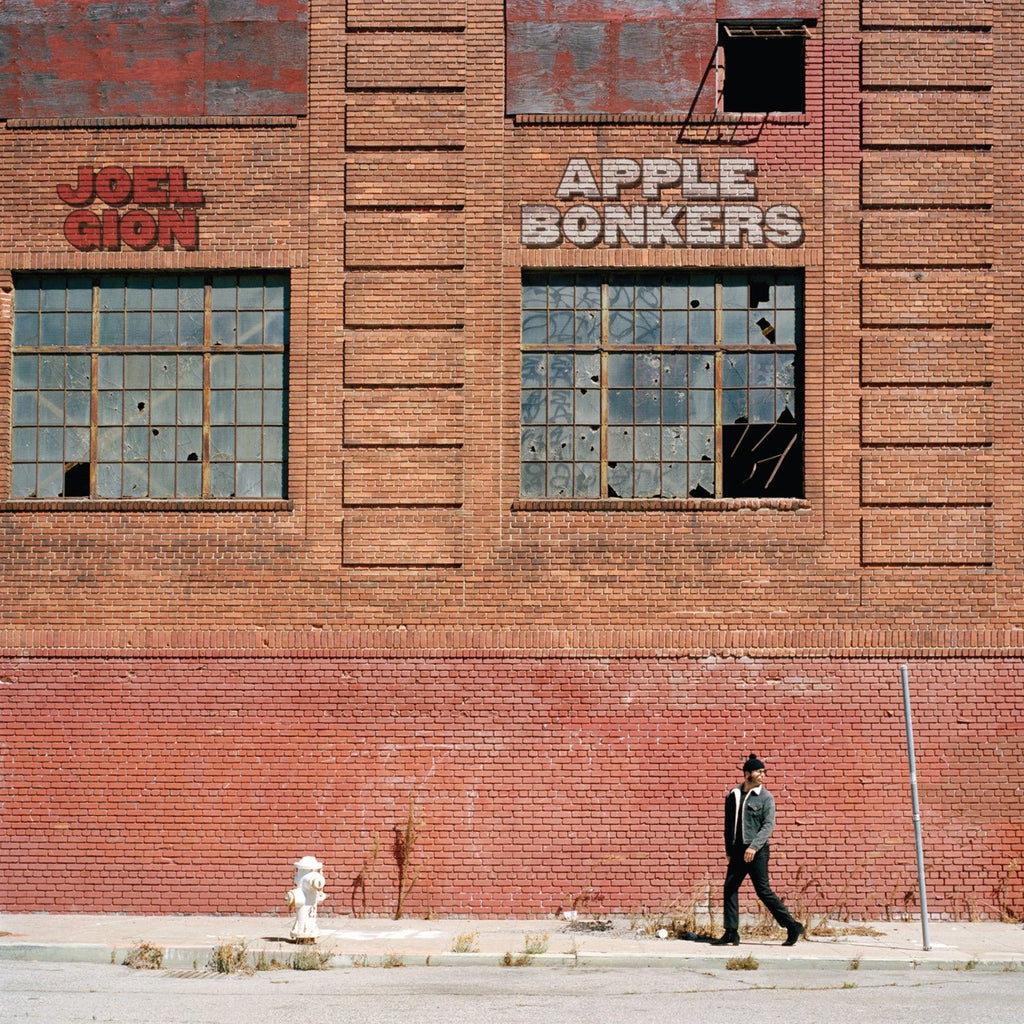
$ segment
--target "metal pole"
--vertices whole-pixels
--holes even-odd
[[[920,814],[919,810],[915,758],[907,665],[900,666],[904,706],[909,764],[913,817],[917,863],[923,945],[925,951],[931,949],[928,928],[928,918]]]

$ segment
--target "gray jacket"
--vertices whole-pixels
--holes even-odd
[[[743,796],[742,786],[738,786],[727,795],[725,803],[725,846],[727,855],[731,854],[734,846],[742,843],[743,847],[759,850],[767,844],[775,826],[775,802],[770,792],[762,786],[750,791],[745,804],[742,824],[739,820],[739,809]]]

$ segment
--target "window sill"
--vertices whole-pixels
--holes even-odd
[[[761,511],[791,512],[809,510],[812,504],[804,498],[714,498],[708,499],[520,499],[512,502],[512,512],[552,511],[593,512],[730,512]]]
[[[15,513],[57,512],[70,513],[93,512],[124,512],[157,513],[179,512],[228,513],[251,512],[290,512],[294,510],[294,502],[282,499],[235,499],[221,500],[199,499],[66,499],[9,499],[0,501],[0,512]]]

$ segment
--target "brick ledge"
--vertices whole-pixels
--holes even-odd
[[[833,659],[878,658],[1024,658],[1024,629],[960,630],[926,629],[651,630],[463,629],[391,629],[370,627],[362,629],[256,630],[234,629],[76,629],[0,630],[0,657],[231,658],[364,658],[426,657],[444,659],[549,657],[570,658],[745,658],[768,659],[816,658]]]

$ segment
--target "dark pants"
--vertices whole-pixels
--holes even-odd
[[[788,911],[782,901],[771,889],[768,878],[769,848],[765,846],[758,851],[753,861],[747,864],[744,859],[745,847],[735,848],[730,857],[723,892],[724,926],[727,931],[737,931],[739,926],[739,910],[738,891],[745,877],[749,875],[757,896],[780,926],[788,930],[796,927],[797,923]]]

